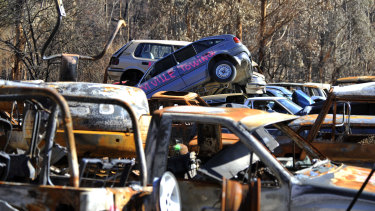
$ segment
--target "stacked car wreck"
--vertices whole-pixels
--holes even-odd
[[[277,210],[324,209],[331,208],[344,209],[348,207],[369,173],[370,169],[332,163],[317,149],[288,126],[297,116],[243,108],[212,108],[205,106],[181,106],[167,108],[154,112],[149,127],[144,155],[139,123],[143,116],[148,116],[148,109],[145,94],[132,87],[83,83],[24,83],[1,81],[1,96],[3,116],[2,124],[4,145],[2,155],[2,181],[0,187],[2,206],[12,209],[31,209],[36,207],[43,210],[68,210],[119,209],[143,206],[151,209],[155,207],[166,207],[187,210],[199,210],[205,208],[229,210]],[[298,145],[308,155],[304,157],[287,156],[278,156],[280,145],[265,129],[271,127],[282,132]],[[354,206],[355,209],[372,209],[375,205],[374,180],[370,179]],[[99,115],[101,120],[118,118],[122,123],[95,124]],[[67,162],[60,162],[56,157],[62,153],[57,149],[65,149]],[[118,132],[126,133],[128,138],[123,139],[110,136]],[[129,92],[126,101],[117,98],[115,94]],[[134,148],[124,150],[120,145],[132,145],[129,137],[133,137]],[[11,136],[21,130],[25,135],[22,140],[17,136]],[[155,179],[166,178],[162,175],[167,174],[166,183],[155,182]],[[104,147],[108,153],[101,151],[91,153],[97,147]],[[84,135],[95,137],[95,133],[102,138],[85,139]],[[61,142],[60,133],[65,135],[65,143]],[[117,112],[121,106],[127,113]],[[174,177],[178,178],[176,183],[170,183],[170,177],[174,182]],[[28,148],[17,148],[17,146],[28,146]],[[90,96],[94,91],[97,97]],[[154,184],[155,189],[147,185]]]
[[[327,99],[320,86],[313,84],[276,84],[268,87],[258,65],[252,60],[250,52],[235,35],[219,35],[200,39],[177,50],[164,52],[162,57],[152,65],[148,62],[141,65],[151,65],[144,75],[127,71],[118,85],[99,84],[80,82],[52,82],[34,81],[22,82],[0,81],[0,210],[220,210],[340,210],[344,209],[375,210],[375,179],[371,177],[375,170],[336,162],[354,161],[361,166],[374,163],[372,152],[375,145],[359,143],[373,135],[372,104],[374,100],[374,83],[337,88],[330,92]],[[55,0],[57,19],[55,27],[42,49],[41,54],[44,60],[61,59],[60,81],[77,81],[77,67],[79,58],[94,61],[103,57],[120,28],[126,24],[123,20],[118,21],[117,26],[102,52],[95,56],[62,53],[46,56],[45,52],[57,32],[64,12],[61,0]],[[305,102],[303,108],[293,105],[294,109],[276,109],[275,102],[270,103],[270,98],[258,98],[262,94],[275,96],[274,100]],[[368,111],[361,107],[358,114],[352,101],[366,101]],[[213,96],[201,97],[194,93],[177,91],[193,91]],[[255,100],[266,100],[257,108]],[[292,93],[280,85],[293,89],[300,89]],[[312,97],[321,102],[321,107],[313,102]],[[117,63],[118,55],[111,60],[111,64]],[[138,53],[149,50],[140,47]],[[313,113],[320,109],[319,116]]]
[[[31,209],[46,210],[102,210],[121,209],[137,196],[138,200],[143,200],[143,196],[151,193],[153,187],[146,187],[145,179],[147,175],[142,142],[138,126],[139,109],[132,109],[137,106],[131,103],[139,102],[139,95],[130,99],[135,100],[129,103],[119,99],[108,97],[99,97],[84,95],[80,92],[75,96],[62,96],[54,89],[45,84],[38,84],[1,81],[2,129],[1,175],[0,194],[1,204],[4,209],[15,210],[27,210]],[[88,103],[96,103],[97,107],[102,104],[114,105],[125,110],[127,116],[121,120],[131,122],[126,125],[133,135],[133,144],[137,157],[137,163],[140,174],[136,179],[128,180],[131,171],[136,161],[125,158],[111,157],[108,153],[106,159],[89,157],[76,153],[81,151],[82,143],[76,143],[78,135],[74,127],[74,122],[81,123],[73,119],[71,113],[72,108],[66,100],[68,98],[71,102]],[[56,133],[59,129],[63,131],[65,143],[60,146],[56,141]],[[62,150],[66,161],[56,160]],[[120,89],[127,90],[128,88],[120,88],[106,85],[107,89]],[[95,169],[84,168],[94,163]],[[99,143],[85,143],[93,146],[103,144]],[[18,130],[23,135],[21,139]],[[92,108],[95,106],[88,106],[85,108]],[[118,143],[112,140],[119,145],[124,143]],[[99,170],[97,173],[92,170]]]

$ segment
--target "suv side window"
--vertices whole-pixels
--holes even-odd
[[[190,46],[187,46],[174,53],[174,55],[177,61],[178,62],[180,63],[196,55],[196,53],[194,49],[193,45],[188,45]]]
[[[162,58],[167,55],[174,51],[173,50],[172,46],[168,45],[155,44],[149,43],[142,43],[138,45],[136,50],[135,51],[134,56],[137,57],[153,59],[158,59]]]
[[[155,63],[155,64],[150,72],[149,77],[151,78],[163,72],[176,65],[177,64],[173,57],[173,55],[170,55],[162,59]]]
[[[181,45],[175,45],[173,46],[174,50],[175,51],[185,46]]]
[[[222,39],[214,39],[210,40],[206,40],[193,43],[195,49],[197,53],[197,54],[209,48],[218,44],[224,40]]]

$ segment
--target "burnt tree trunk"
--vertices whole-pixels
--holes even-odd
[[[12,71],[12,79],[15,80],[21,80],[25,78],[22,75],[22,68],[21,60],[22,52],[24,48],[25,44],[25,39],[22,32],[22,26],[21,22],[23,11],[23,4],[24,4],[23,0],[17,0],[16,8],[15,8],[17,16],[16,15],[15,26],[15,36],[14,40],[16,49],[16,51],[14,55],[14,61]]]
[[[264,61],[265,51],[266,39],[264,35],[265,35],[266,13],[267,0],[260,0],[261,2],[261,18],[260,22],[259,41],[259,45],[258,60],[260,67],[264,67],[265,66]]]
[[[237,26],[236,35],[242,42],[242,25],[241,8],[240,10],[241,6],[242,0],[238,0],[237,11]]]

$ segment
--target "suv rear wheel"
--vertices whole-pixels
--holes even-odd
[[[221,61],[217,62],[213,67],[210,72],[212,77],[214,81],[222,83],[230,82],[231,81],[235,78],[236,74],[236,68],[230,61],[224,60]]]

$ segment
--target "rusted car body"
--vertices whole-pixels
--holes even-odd
[[[355,76],[351,77],[346,77],[337,79],[334,85],[338,85],[353,84],[364,83],[371,82],[375,82],[375,76]]]
[[[81,147],[80,151],[78,152],[79,156],[103,156],[134,157],[136,152],[134,142],[134,133],[133,135],[131,120],[127,112],[119,106],[99,103],[94,101],[84,102],[77,102],[69,100],[79,97],[93,96],[107,98],[117,99],[126,101],[132,108],[135,113],[141,132],[141,139],[145,140],[147,133],[148,126],[150,118],[149,113],[149,108],[146,96],[142,90],[134,87],[92,83],[78,82],[52,82],[38,85],[55,88],[67,101],[71,112],[74,124],[74,134],[77,142]],[[64,144],[62,140],[63,136],[62,131],[58,130],[56,143]]]
[[[155,112],[152,119],[145,147],[148,175],[148,183],[162,175],[166,170],[173,172],[177,178],[180,191],[183,210],[209,210],[213,209],[232,210],[308,210],[346,209],[369,173],[370,169],[334,164],[329,161],[317,150],[291,129],[287,124],[298,117],[295,116],[242,108],[228,108],[184,106],[166,108]],[[268,125],[272,126],[289,135],[295,143],[306,151],[310,159],[301,160],[291,157],[275,158],[273,151],[277,150],[277,141],[263,128]],[[358,199],[353,209],[372,210],[375,206],[375,188],[374,183],[370,182]],[[198,135],[197,147],[189,146],[190,139],[181,139],[178,131],[173,129],[182,124],[192,127],[191,137]],[[225,146],[221,142],[223,131],[228,131],[239,138],[239,142]],[[188,146],[188,151],[183,153],[176,153],[176,144]],[[227,184],[234,182],[229,191]],[[236,190],[236,194],[227,194],[231,191]]]
[[[37,81],[31,83],[35,86],[40,87],[50,87],[55,89],[67,100],[74,125],[73,131],[77,144],[81,145],[77,152],[79,157],[85,156],[88,157],[103,157],[107,156],[130,157],[135,157],[136,153],[134,142],[134,135],[132,129],[131,119],[126,111],[117,105],[104,104],[96,101],[82,102],[82,100],[78,101],[73,101],[74,98],[84,98],[92,96],[124,100],[130,105],[135,113],[141,132],[141,139],[145,141],[146,136],[150,119],[147,99],[143,91],[135,87],[79,82],[54,82],[46,83]],[[55,142],[65,147],[64,134],[64,130],[58,129],[55,139]],[[23,140],[15,140],[9,144],[17,143],[18,148]],[[24,139],[21,134],[19,138]],[[23,147],[28,147],[26,143]]]
[[[133,140],[136,150],[137,160],[120,159],[108,156],[107,160],[98,158],[94,159],[89,158],[83,159],[79,158],[77,154],[81,146],[75,142],[73,121],[68,104],[64,97],[52,88],[35,84],[4,81],[0,81],[0,101],[11,103],[18,101],[19,106],[23,105],[23,113],[34,111],[33,119],[22,114],[16,115],[11,111],[1,111],[1,137],[5,136],[6,145],[2,147],[0,154],[0,170],[1,174],[0,191],[0,205],[2,210],[119,210],[133,203],[142,205],[145,198],[152,193],[152,187],[146,187],[147,172],[145,162],[145,158],[139,131],[137,117],[131,106],[123,100],[106,97],[78,96],[69,98],[70,102],[94,102],[119,106],[126,110],[134,136]],[[53,163],[56,153],[53,149],[56,145],[55,138],[57,127],[63,131],[67,155],[67,162]],[[10,143],[17,137],[11,133],[16,130],[23,130],[29,149],[14,148]],[[130,171],[136,162],[140,177],[129,177]],[[92,164],[98,164],[94,170],[99,170],[101,174],[93,173],[93,169],[85,168]],[[30,138],[27,129],[32,128]],[[16,125],[11,118],[18,120]],[[117,174],[113,173],[114,169],[118,170]],[[11,127],[4,127],[10,123]],[[2,108],[7,104],[2,103]],[[112,164],[111,168],[105,168]],[[108,177],[104,177],[105,173]]]
[[[150,113],[161,108],[172,106],[181,105],[193,105],[208,106],[208,105],[197,93],[191,92],[166,91],[161,91],[156,93],[149,99],[149,101]]]
[[[375,92],[374,93],[375,82],[340,87],[335,87],[331,90],[328,98],[322,107],[319,115],[314,114],[305,116],[295,121],[290,124],[298,133],[306,137],[306,140],[310,142],[324,154],[332,160],[338,161],[362,163],[365,162],[373,163],[375,160],[374,154],[375,146],[371,140],[375,133],[375,118],[374,114]]]

